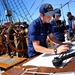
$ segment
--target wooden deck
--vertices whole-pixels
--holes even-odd
[[[26,60],[28,58],[21,58],[23,57],[14,56],[13,58],[9,58],[11,57],[6,54],[1,56],[0,57],[0,67],[6,69],[7,69],[21,62]]]

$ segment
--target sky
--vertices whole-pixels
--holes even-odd
[[[43,0],[42,5],[43,3],[50,3],[53,6],[54,10],[55,8],[60,8],[61,7],[61,4],[64,7],[61,9],[62,16],[59,18],[63,20],[63,15],[67,21],[67,16],[66,16],[67,12],[69,12],[69,11],[72,12],[73,15],[75,15],[75,9],[74,8],[75,7],[75,2],[74,2],[75,0],[71,0],[71,1],[70,0]],[[42,0],[37,0],[36,3],[34,4],[34,7],[30,10],[30,13],[32,15],[33,11],[35,11],[37,6],[38,7],[38,5],[40,5],[40,4]],[[33,16],[32,16],[34,19],[37,18],[39,16],[39,7],[36,12],[33,14]],[[30,8],[30,4],[33,4],[31,2],[28,2],[28,4],[26,3],[26,6]],[[70,1],[70,3],[69,4],[66,4],[68,2]],[[31,1],[31,0],[28,1]],[[35,0],[34,1],[35,1]],[[66,4],[66,5],[65,5]],[[64,5],[64,6],[63,5]],[[40,6],[39,6],[40,7]]]
[[[75,10],[74,10],[74,7],[75,7],[75,2],[74,2],[75,0],[71,0],[71,1],[70,0],[43,0],[42,5],[43,3],[50,3],[53,7],[55,9],[55,8],[60,8],[62,3],[62,7],[64,5],[64,7],[61,9],[61,12],[62,14],[61,16],[60,19],[62,19],[63,20],[63,15],[64,16],[67,22],[67,17],[66,14],[67,14],[67,12],[69,12],[69,11],[72,12],[73,15],[75,15]],[[42,0],[37,0],[36,3],[34,4],[34,7],[30,11],[31,12],[31,15],[32,15],[33,11],[35,11],[36,7],[38,7],[38,5],[40,5],[41,2]],[[34,19],[37,18],[39,16],[39,8],[37,9],[37,11],[33,14],[33,16],[32,16]],[[31,3],[29,4],[29,3],[28,4],[26,3],[26,6],[30,8],[30,5]],[[71,2],[69,4],[66,4],[69,1]],[[64,5],[65,3],[66,5]],[[28,0],[31,1],[31,0]],[[34,1],[35,1],[35,0]],[[40,6],[39,7],[40,7]]]
[[[75,8],[74,10],[75,4],[75,0],[20,0],[19,1],[23,1],[23,2],[25,5],[27,9],[28,10],[24,12],[27,12],[28,11],[31,16],[33,20],[30,21],[32,21],[38,17],[39,17],[39,8],[41,4],[45,3],[49,3],[53,6],[54,10],[56,8],[60,8],[62,4],[63,8],[61,8],[61,15],[60,19],[64,20],[63,19],[65,18],[67,24],[67,15],[66,17],[67,12],[70,12],[68,11],[72,12],[73,15],[75,15]],[[6,10],[2,9],[3,7],[0,1],[0,9],[1,9],[0,12],[0,17],[1,15],[0,19],[4,18],[5,17],[4,14],[5,16],[5,11]],[[21,20],[21,17],[19,13],[18,14],[19,11],[17,9],[16,10],[16,6],[13,10],[12,8],[13,11],[15,9],[14,15],[15,13],[16,15],[16,11],[18,16]],[[10,4],[10,1],[12,1],[12,2],[15,7],[15,3],[13,3],[13,1],[14,1],[18,4],[18,1],[19,0],[7,0],[9,1]],[[23,15],[22,9],[20,7],[21,4],[17,6],[19,7],[17,8],[21,11],[19,12],[22,13]],[[70,4],[66,4],[68,1],[69,3]],[[25,15],[24,15],[21,16],[25,17]],[[29,19],[31,18],[29,17],[28,17]],[[4,0],[6,1],[8,1],[6,0]],[[71,2],[69,2],[69,1],[70,1]],[[8,7],[9,7],[9,6],[8,5]],[[23,10],[24,10],[24,9],[23,8]],[[16,19],[16,18],[15,17],[15,19]],[[17,19],[17,21],[18,21],[18,20]]]

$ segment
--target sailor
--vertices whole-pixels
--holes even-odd
[[[47,46],[46,42],[47,36],[49,36],[51,40],[59,44],[63,44],[63,43],[56,39],[52,33],[52,28],[50,24],[50,20],[52,19],[53,12],[54,13],[52,5],[48,3],[45,3],[41,5],[39,10],[40,16],[31,23],[28,28],[28,56],[31,57],[38,55],[42,53],[51,54],[58,54],[62,52],[64,52],[68,50],[69,50],[69,49],[68,45],[62,45],[57,48],[53,49],[55,48],[49,49],[51,48],[47,48]]]
[[[28,28],[29,24],[28,26],[27,22],[23,22],[22,24],[23,24],[26,35],[27,37],[28,35]]]
[[[17,48],[21,50],[24,49],[26,51],[22,53],[19,52],[18,54],[18,57],[27,57],[27,48],[26,37],[25,39],[26,35],[25,31],[24,28],[25,30],[24,25],[20,25],[20,31],[18,37],[19,35],[19,38]]]
[[[52,24],[53,33],[56,39],[61,40],[59,41],[64,42],[65,40],[65,32],[67,34],[66,26],[64,24],[66,23],[58,18],[62,17],[61,16],[61,11],[58,7],[57,9],[56,7],[55,12],[53,16],[53,18],[50,22],[51,26]],[[67,36],[66,35],[66,37],[67,37]]]
[[[73,36],[72,31],[72,23],[75,18],[72,14],[73,13],[69,12],[67,13],[68,21],[69,28],[68,31],[68,39],[69,41],[72,36]]]

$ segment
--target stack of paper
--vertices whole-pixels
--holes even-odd
[[[52,62],[52,61],[54,58],[55,57],[60,55],[56,55],[46,54],[41,54],[41,55],[33,59],[28,62],[23,64],[23,66],[31,65],[33,66],[37,66],[40,67],[38,66],[49,67],[55,67]],[[74,52],[75,52],[75,42],[72,43],[73,45],[70,50],[69,53]],[[63,61],[63,64],[60,66],[62,67],[72,59],[70,58],[68,59]]]

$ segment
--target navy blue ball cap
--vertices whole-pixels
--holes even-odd
[[[39,11],[39,12],[48,16],[53,14],[54,13],[52,5],[48,3],[45,3],[41,5]]]
[[[54,12],[55,16],[61,16],[61,10],[58,8],[57,8],[54,10],[55,14]]]
[[[72,15],[71,12],[67,12],[67,16]]]

